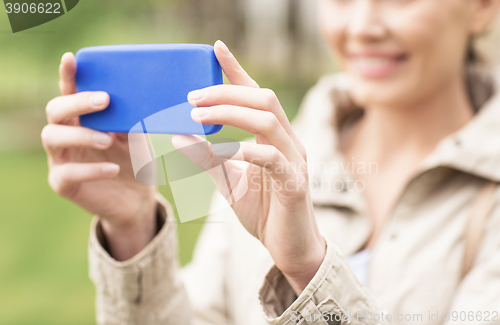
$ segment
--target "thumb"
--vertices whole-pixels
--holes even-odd
[[[200,169],[208,174],[214,183],[219,192],[223,195],[230,204],[235,202],[234,192],[239,194],[242,190],[238,191],[241,186],[241,180],[245,181],[247,177],[242,177],[242,171],[231,161],[221,156],[212,153],[212,144],[208,141],[196,135],[183,135],[177,134],[172,137],[172,144],[177,150],[192,162]],[[239,142],[217,144],[222,147],[228,156],[231,157],[238,153],[239,146]],[[183,164],[182,168],[187,169],[187,165]],[[168,175],[169,181],[172,181],[171,175]],[[236,197],[241,198],[241,193]],[[194,175],[184,175],[188,177]],[[246,193],[246,187],[243,189]],[[183,170],[181,173],[185,173]]]
[[[60,65],[59,69],[59,73],[60,77],[59,84],[60,91],[62,95],[67,95],[71,94],[76,93],[76,83],[75,78],[77,67],[75,56],[71,52],[67,52],[62,56]]]
[[[214,45],[215,54],[224,72],[231,84],[244,86],[256,88],[260,88],[258,84],[253,80],[241,66],[225,44],[222,41],[218,40]]]

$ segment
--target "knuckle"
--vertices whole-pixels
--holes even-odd
[[[46,115],[49,120],[52,117],[54,110],[55,107],[59,97],[55,97],[48,102],[46,106]]]
[[[270,89],[266,88],[264,89],[262,89],[264,99],[265,99],[267,106],[273,107],[277,105],[278,101],[278,99],[274,91]]]
[[[270,156],[269,158],[271,162],[275,163],[279,163],[281,160],[281,153],[276,147],[272,146],[271,145]]]
[[[265,117],[263,120],[262,126],[262,130],[267,133],[270,132],[274,131],[274,130],[281,125],[279,125],[279,121],[277,118],[273,113],[269,112],[265,112]]]
[[[59,182],[59,177],[57,176],[55,171],[50,171],[48,177],[48,183],[51,189],[56,193],[60,195],[62,192],[62,188],[60,180]]]
[[[41,132],[41,136],[42,144],[46,147],[50,140],[51,130],[51,125],[49,124],[45,126],[44,127]]]
[[[66,164],[64,164],[59,167],[58,179],[60,183],[64,183],[68,181],[68,171],[65,165]]]

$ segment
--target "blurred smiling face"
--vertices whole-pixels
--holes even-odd
[[[320,0],[320,26],[324,37],[337,56],[344,70],[350,74],[353,80],[352,94],[354,101],[360,105],[386,105],[415,103],[432,94],[443,89],[462,76],[467,46],[470,36],[484,30],[488,15],[478,15],[478,8],[492,0]]]

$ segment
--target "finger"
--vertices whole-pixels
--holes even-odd
[[[211,149],[214,156],[216,157],[233,160],[245,161],[264,168],[270,172],[272,177],[278,180],[285,181],[290,178],[294,171],[284,155],[275,147],[271,145],[259,144],[244,142],[239,142],[239,148],[235,154],[232,143],[224,143],[212,144]]]
[[[112,178],[118,175],[121,167],[117,164],[104,162],[106,163],[67,163],[54,166],[51,170],[49,176],[49,184],[54,191],[60,195],[65,196],[70,195],[77,186],[82,183],[95,180]]]
[[[195,106],[233,105],[238,106],[243,106],[261,110],[266,110],[275,112],[282,108],[277,97],[272,90],[268,89],[254,88],[237,85],[217,85],[193,91],[188,94],[188,101]]]
[[[74,56],[71,52],[67,52],[62,56],[60,65],[59,70],[60,79],[59,86],[62,96],[71,94],[76,93],[76,82],[75,78],[77,67],[76,61]]]
[[[261,111],[245,107],[226,105],[220,105],[218,106],[195,108],[191,112],[191,116],[195,122],[206,124],[217,124],[230,125],[244,130],[254,134],[263,136],[268,140],[270,144],[279,149],[289,160],[293,161],[297,160],[299,156],[294,146],[292,141],[277,118],[273,113],[266,111]]]
[[[64,124],[73,118],[81,115],[98,111],[105,109],[109,104],[109,95],[105,92],[97,91],[95,92],[83,92],[64,96],[60,96],[53,99],[47,104],[46,111],[47,119],[49,123]]]
[[[204,171],[208,171],[214,167],[215,167],[215,162],[213,161],[212,154],[210,150],[210,143],[206,140],[199,136],[195,135],[174,135],[172,138],[172,143],[175,148],[183,154]]]
[[[215,54],[220,64],[222,69],[230,82],[234,85],[240,85],[250,87],[259,88],[258,84],[251,78],[241,66],[225,44],[222,41],[218,40],[214,45]]]
[[[82,127],[53,124],[48,124],[43,129],[41,135],[42,143],[47,150],[51,152],[57,150],[75,147],[88,147],[98,149],[107,149],[112,143],[112,138],[109,134]]]
[[[205,107],[219,105],[230,105],[247,107],[264,111],[269,111],[275,114],[281,124],[284,128],[288,135],[296,139],[295,134],[287,117],[274,91],[267,89],[253,88],[235,85],[217,85],[210,87],[193,91],[188,94],[188,99],[191,104],[198,107]]]
[[[211,144],[207,140],[195,135],[175,135],[172,139],[172,143],[175,148],[210,176],[219,192],[231,203],[234,202],[234,193],[238,193],[238,191],[242,185],[240,182],[244,173],[240,167],[236,166],[236,164],[225,159],[219,159],[215,161],[211,151]]]

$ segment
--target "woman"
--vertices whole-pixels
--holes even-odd
[[[500,0],[321,0],[319,17],[322,33],[347,73],[324,77],[308,94],[292,127],[272,90],[261,89],[245,72],[222,42],[215,43],[216,55],[232,85],[221,85],[190,93],[188,100],[196,106],[192,118],[199,123],[232,125],[256,134],[254,142],[244,142],[234,159],[248,162],[227,162],[228,175],[235,190],[247,182],[250,190],[229,209],[213,215],[204,227],[192,262],[180,271],[176,259],[176,233],[171,207],[152,187],[136,183],[129,162],[126,135],[101,133],[79,126],[78,115],[105,109],[110,99],[104,92],[75,93],[76,64],[72,53],[63,55],[60,70],[62,95],[47,104],[48,123],[41,135],[49,157],[49,183],[56,192],[95,214],[92,224],[89,250],[90,274],[97,288],[97,316],[99,324],[280,324],[451,323],[466,322],[491,324],[500,322],[500,237],[500,210],[498,192],[472,269],[462,279],[460,273],[466,225],[476,197],[487,182],[499,182],[500,142],[500,98],[492,92],[492,81],[474,70],[473,39],[486,31],[499,10]],[[192,136],[176,136],[173,141],[177,148],[199,140]],[[214,154],[224,156],[223,150],[213,147]]]

